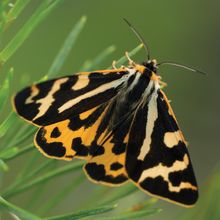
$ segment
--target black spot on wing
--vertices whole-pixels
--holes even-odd
[[[75,130],[77,130],[82,127],[88,128],[95,123],[102,113],[103,112],[106,105],[104,104],[98,107],[97,108],[93,113],[86,118],[82,120],[81,120],[79,115],[75,115],[69,118],[70,121],[68,125],[69,128],[74,131]]]
[[[85,166],[86,173],[94,180],[98,182],[100,181],[112,184],[119,184],[124,182],[128,179],[123,175],[120,175],[115,177],[108,175],[106,175],[106,173],[104,165],[99,165],[95,163],[87,163]]]
[[[168,184],[167,182],[163,180],[163,178],[159,176],[160,177],[154,178],[146,178],[142,183],[141,181],[140,186],[144,189],[148,191],[152,194],[157,195],[161,197],[167,198],[170,200],[177,201],[175,202],[181,203],[187,205],[192,205],[197,201],[198,197],[198,191],[190,189],[183,189],[179,192],[170,192],[168,188]]]
[[[103,155],[105,152],[105,150],[103,146],[99,145],[95,142],[94,141],[91,145],[90,149],[89,147],[89,152],[91,156],[95,157],[96,156]]]
[[[35,140],[39,148],[40,147],[47,155],[51,156],[58,157],[58,158],[63,157],[65,156],[66,150],[62,143],[60,142],[47,143],[47,142],[44,136],[46,132],[44,128],[41,128],[37,133],[36,138]]]
[[[61,134],[61,133],[58,128],[59,127],[55,127],[51,133],[50,137],[53,138],[58,138]]]
[[[72,149],[77,153],[74,155],[79,156],[87,156],[89,154],[89,150],[88,147],[84,146],[82,143],[82,141],[80,137],[76,138],[74,138],[72,142]]]
[[[116,171],[122,168],[123,166],[121,163],[117,162],[113,163],[112,163],[110,167],[111,170],[115,170]]]
[[[122,143],[118,144],[116,142],[112,149],[112,151],[115,155],[119,155],[125,152],[126,148],[126,143]]]

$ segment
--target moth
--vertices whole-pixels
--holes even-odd
[[[79,73],[38,83],[24,89],[15,95],[13,106],[18,115],[39,128],[34,140],[36,147],[41,153],[50,158],[71,161],[74,157],[88,161],[83,168],[90,181],[110,186],[119,186],[129,181],[133,182],[139,188],[150,195],[188,207],[192,206],[198,199],[198,187],[184,137],[168,100],[162,89],[164,85],[158,73],[159,64],[148,55],[148,60],[142,64],[137,64],[126,54],[129,61],[129,66],[117,68],[114,63],[114,69]],[[146,44],[135,29],[127,22],[131,28],[144,44],[148,52],[149,50]],[[186,66],[181,67],[196,71]],[[181,64],[167,63],[179,66]]]

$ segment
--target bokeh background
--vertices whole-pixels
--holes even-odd
[[[219,114],[220,110],[219,84],[220,78],[219,68],[220,40],[220,31],[219,27],[220,17],[220,2],[216,0],[186,0],[182,1],[162,0],[119,0],[104,1],[98,0],[64,0],[62,4],[50,14],[46,20],[41,23],[5,65],[5,69],[13,66],[15,70],[12,93],[44,76],[47,72],[55,56],[72,27],[82,15],[86,15],[88,20],[73,50],[61,70],[60,75],[72,74],[78,71],[85,60],[92,59],[105,48],[111,45],[115,45],[117,49],[99,67],[103,69],[112,64],[112,60],[120,58],[124,53],[136,47],[140,43],[121,18],[127,18],[145,38],[151,48],[151,56],[159,61],[165,61],[169,60],[185,64],[207,72],[206,76],[169,66],[164,66],[159,69],[163,80],[169,84],[165,91],[168,97],[172,101],[172,106],[182,129],[189,144],[189,150],[200,189],[201,198],[207,189],[212,174],[218,171],[218,166],[220,159],[220,146],[219,142],[220,120]],[[58,214],[75,210],[88,194],[100,187],[86,181],[75,192],[67,196],[50,214]],[[193,211],[160,200],[154,206],[164,209],[160,213],[148,218],[153,220],[162,219],[174,219]],[[3,46],[14,36],[21,26],[31,15],[41,1],[37,0],[30,3],[9,30],[5,33],[2,44]],[[43,203],[52,195],[54,190],[59,191],[65,182],[74,181],[74,175],[69,174],[49,184],[48,188],[44,189],[44,195],[40,198],[37,206]],[[10,162],[10,170],[4,180],[3,187],[12,182],[14,176],[19,170],[23,163],[33,152]],[[27,204],[30,192],[14,197],[11,201],[23,208]],[[123,201],[130,203],[139,199],[150,198],[142,192],[136,192]],[[137,62],[143,62],[146,58],[146,54],[143,50],[132,58]],[[40,163],[46,159],[38,159],[35,163]],[[8,103],[8,112],[12,109]],[[2,116],[7,115],[6,110]],[[36,212],[39,207],[35,207]]]

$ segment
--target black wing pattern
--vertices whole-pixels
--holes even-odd
[[[123,84],[124,80],[123,76],[129,73],[127,71],[118,69],[120,70],[89,72],[81,73],[52,80],[49,80],[26,88],[17,94],[14,99],[14,108],[17,113],[26,120],[39,126],[49,125],[67,119],[71,115],[76,115],[86,111],[108,101],[117,94],[121,85]]]
[[[170,105],[164,93],[159,89],[155,89],[149,96],[145,103],[137,109],[129,134],[129,138],[126,153],[126,171],[129,177],[139,188],[152,195],[187,206],[193,205],[196,201],[198,197],[198,192],[197,185],[190,159],[184,138],[181,131],[178,126],[177,122]]]

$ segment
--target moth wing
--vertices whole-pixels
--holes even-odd
[[[104,133],[102,139],[98,140],[97,144],[90,153],[90,157],[84,167],[84,170],[89,180],[93,182],[111,186],[117,186],[122,184],[127,181],[127,175],[125,169],[125,157],[126,147],[128,139],[128,134],[129,127],[131,120],[128,119],[119,124],[114,130],[110,132],[110,135]]]
[[[125,159],[126,133],[126,128],[128,131],[128,127],[123,125],[125,129],[121,126],[122,130],[117,128],[112,136],[109,130],[109,126],[111,118],[114,113],[114,107],[111,102],[99,106],[82,113],[77,116],[71,117],[69,119],[50,125],[40,128],[35,138],[35,144],[37,147],[45,156],[63,160],[71,160],[73,157],[87,160],[87,164],[85,165],[84,170],[88,178],[94,182],[112,186],[124,183],[127,179],[124,165]],[[110,138],[107,137],[110,133]]]
[[[197,185],[185,140],[180,129],[179,128],[175,117],[168,100],[163,92],[159,90],[155,90],[148,101],[143,105],[139,107],[133,120],[129,134],[128,144],[126,150],[126,160],[125,164],[128,177],[130,179],[141,189],[146,192],[157,197],[176,203],[186,206],[190,206],[194,204],[198,197],[198,190]]]
[[[124,82],[123,75],[128,73],[123,69],[119,69],[117,70],[108,70],[92,72],[84,72],[77,74],[56,79],[45,81],[26,88],[19,92],[15,95],[13,105],[15,110],[21,117],[30,122],[39,126],[49,125],[57,122],[65,120],[70,116],[79,114],[106,102],[116,95],[120,86]]]
[[[102,145],[97,145],[94,149],[92,154],[87,161],[87,162],[84,167],[84,170],[88,179],[93,182],[96,183],[112,186],[117,186],[122,184],[126,182],[127,180],[127,175],[126,173],[124,163],[125,165],[125,148],[126,144],[125,142],[121,143],[117,143],[117,144],[112,141],[110,138],[107,142]]]
[[[45,156],[63,160],[70,160],[74,157],[84,159],[88,157],[90,147],[93,143],[99,131],[99,127],[102,122],[103,115],[105,114],[105,109],[106,105],[103,104],[88,110],[80,114],[72,116],[65,120],[49,125],[40,128],[36,134],[35,139],[35,144],[37,147]]]

